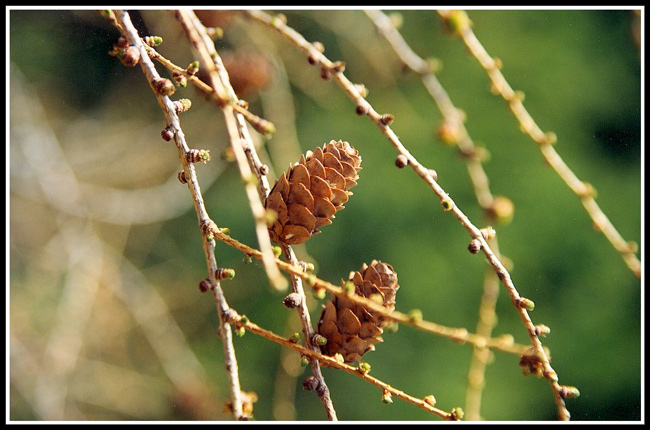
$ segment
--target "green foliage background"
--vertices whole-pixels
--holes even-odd
[[[488,149],[492,157],[485,167],[493,193],[511,198],[516,208],[512,223],[496,226],[501,252],[515,263],[511,274],[520,294],[536,302],[531,318],[552,328],[544,343],[550,350],[561,383],[578,387],[582,396],[566,401],[573,420],[640,420],[642,411],[642,286],[603,236],[595,232],[579,200],[544,162],[535,144],[522,132],[503,100],[491,94],[488,78],[460,41],[444,32],[435,10],[402,10],[402,35],[421,57],[437,57],[444,65],[438,76],[456,106],[466,111],[469,135]],[[467,253],[469,236],[413,171],[394,168],[395,151],[371,122],[354,114],[355,106],[334,82],[323,81],[302,55],[275,32],[241,18],[227,28],[218,50],[256,50],[283,65],[291,87],[290,106],[270,96],[283,72],[278,68],[269,87],[247,97],[253,111],[281,126],[282,113],[294,111],[298,148],[289,146],[281,130],[260,149],[282,148],[284,159],[298,161],[299,154],[334,139],[348,140],[363,156],[361,179],[344,211],[323,232],[295,250],[299,257],[316,263],[318,277],[335,283],[374,258],[392,264],[400,277],[397,310],[421,309],[426,320],[474,331],[486,265],[483,257]],[[635,14],[628,10],[469,10],[475,32],[490,54],[503,60],[503,72],[513,88],[526,92],[525,105],[542,129],[558,134],[557,150],[577,176],[597,188],[598,202],[625,239],[642,243],[641,53],[633,38]],[[196,288],[207,273],[196,220],[188,193],[182,195],[183,212],[154,223],[122,225],[96,220],[93,225],[97,235],[124,255],[162,296],[206,373],[206,391],[199,400],[183,402],[126,306],[103,284],[94,303],[77,366],[71,371],[65,419],[112,420],[228,419],[220,410],[228,395],[214,301]],[[94,11],[10,10],[9,19],[10,94],[14,78],[34,88],[66,156],[71,157],[77,180],[128,190],[160,185],[181,169],[175,148],[158,137],[165,120],[139,68],[127,69],[108,53],[118,33]],[[363,12],[354,10],[287,10],[288,23],[311,41],[322,41],[329,59],[346,61],[346,76],[370,89],[367,98],[377,111],[394,114],[393,130],[422,164],[438,172],[439,183],[478,227],[486,225],[458,150],[441,144],[434,135],[441,116],[417,77],[406,72]],[[51,277],[53,268],[34,264],[57,229],[55,219],[66,215],[15,190],[21,181],[20,140],[12,134],[10,153],[10,334],[37,360],[48,360],[43,349],[55,320],[65,275]],[[471,348],[403,326],[366,356],[375,376],[417,397],[434,394],[441,409],[463,406]],[[192,98],[193,108],[180,117],[190,146],[211,150],[213,161],[197,166],[200,181],[210,169],[220,170],[218,178],[203,190],[210,216],[240,241],[257,246],[251,214],[236,167],[218,159],[227,144],[220,111],[189,86],[173,96]],[[558,414],[547,381],[523,376],[516,357],[498,351],[487,370],[482,412],[486,420],[554,420]],[[229,305],[258,324],[285,336],[291,333],[292,312],[282,307],[283,294],[271,291],[259,263],[246,264],[237,250],[217,245],[218,264],[236,269],[236,279],[222,283]],[[389,406],[381,404],[381,391],[348,373],[323,369],[340,420],[433,420],[437,418],[400,400]],[[274,390],[283,348],[249,333],[235,342],[243,389],[259,394],[254,413],[257,420],[274,420]],[[178,24],[164,11],[146,11],[132,16],[139,28],[164,39],[160,52],[182,67],[194,59]],[[125,368],[148,381],[136,390],[85,384],[85,359]],[[32,385],[15,367],[11,362],[9,416],[11,420],[49,420],[34,407]],[[308,370],[294,379],[296,420],[322,420],[326,417],[317,396],[300,388]],[[519,343],[527,343],[527,335],[504,290],[499,293],[497,334],[511,333]],[[73,390],[104,392],[104,401],[87,400]],[[119,398],[138,398],[138,408],[121,408]],[[313,302],[312,321],[317,321],[320,303]],[[273,178],[288,166],[273,165]]]

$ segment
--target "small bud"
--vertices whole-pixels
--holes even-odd
[[[280,257],[281,253],[282,255],[282,250],[280,246],[273,246],[272,251],[273,249],[273,253],[276,258]]]
[[[455,10],[451,11],[446,11],[443,17],[448,28],[452,33],[456,34],[460,34],[466,31],[471,27],[472,23],[465,11],[459,10]]]
[[[244,336],[246,331],[244,327],[239,327],[235,329],[235,333],[238,337],[242,337]]]
[[[299,307],[301,305],[302,301],[300,294],[296,293],[291,293],[284,298],[283,303],[285,307],[290,309]]]
[[[306,367],[309,363],[310,361],[308,357],[302,356],[300,362],[301,367]]]
[[[205,164],[210,158],[209,150],[190,149],[186,154],[186,158],[189,163],[196,163],[201,162]]]
[[[161,136],[163,140],[168,141],[172,140],[175,134],[173,127],[169,126],[168,126],[161,132]]]
[[[166,78],[153,78],[152,85],[155,91],[160,95],[165,96],[169,96],[173,94],[176,90],[176,88],[172,82],[172,81]]]
[[[318,52],[323,53],[325,49],[325,48],[322,42],[318,41],[314,41],[312,44],[312,45]]]
[[[340,73],[344,72],[346,64],[344,61],[335,61],[332,66],[332,70],[337,73]]]
[[[580,396],[580,392],[579,391],[576,387],[572,386],[561,386],[559,392],[560,396],[563,398],[576,398]]]
[[[451,146],[456,144],[459,142],[461,135],[461,131],[459,123],[456,121],[448,119],[444,119],[440,124],[436,132],[437,137],[445,144]]]
[[[524,92],[520,90],[515,90],[513,96],[513,101],[523,102],[525,99],[525,94]]]
[[[313,54],[308,55],[307,59],[309,64],[311,65],[315,65],[318,64],[319,60],[319,56],[315,54],[311,53]]]
[[[587,182],[582,182],[583,187],[582,188],[578,193],[579,197],[584,198],[595,198],[597,195],[595,188],[589,183]]]
[[[224,234],[225,235],[230,236],[230,229],[226,227],[224,227],[220,229],[220,232]]]
[[[190,100],[188,99],[182,98],[184,99],[178,99],[180,100],[174,102],[174,109],[175,107],[177,113],[181,113],[185,112],[190,109],[192,104]]]
[[[351,281],[347,281],[343,286],[343,289],[346,295],[351,295],[355,293],[355,285]]]
[[[120,58],[122,64],[128,67],[134,67],[139,63],[140,59],[140,50],[135,46],[130,46],[125,49]]]
[[[331,73],[330,69],[326,68],[327,67],[322,67],[321,70],[320,75],[323,80],[327,80],[326,81],[331,79]]]
[[[418,323],[422,321],[423,317],[422,311],[419,309],[414,309],[408,312],[408,314],[411,321],[415,323]]]
[[[489,240],[493,239],[496,235],[496,231],[490,226],[489,226],[480,230],[482,235],[485,240]]]
[[[322,384],[318,384],[317,388],[316,386],[316,391],[319,397],[323,397],[328,391],[328,389],[326,385]]]
[[[317,288],[313,290],[313,295],[316,299],[321,300],[325,298],[326,294],[326,293],[325,289],[321,288]]]
[[[300,333],[296,332],[294,332],[289,339],[291,343],[298,343],[300,340]]]
[[[319,334],[314,334],[312,337],[312,343],[315,345],[322,346],[327,344],[327,339],[323,336]]]
[[[233,279],[235,276],[235,271],[234,269],[224,268],[218,268],[214,276],[218,279]]]
[[[201,281],[199,285],[199,291],[202,293],[204,293],[211,290],[212,289],[212,285],[209,279],[205,279]]]
[[[214,40],[220,39],[223,38],[224,32],[222,28],[218,27],[207,27],[206,29],[209,37]]]
[[[385,404],[392,404],[393,402],[392,397],[392,393],[384,389],[382,397],[382,402]]]
[[[303,381],[303,389],[307,391],[313,391],[318,387],[319,383],[319,382],[316,377],[312,375],[307,378]]]
[[[286,15],[282,14],[283,13],[279,13],[271,17],[271,25],[275,27],[278,27],[282,25],[286,25],[287,21]]]
[[[311,272],[315,270],[315,267],[313,263],[309,262],[301,262],[301,265],[304,271],[307,272]]]
[[[437,402],[435,397],[433,396],[435,395],[428,395],[423,398],[424,402],[433,407]]]
[[[180,170],[178,174],[178,179],[182,184],[186,184],[187,183],[187,179],[184,170]]]
[[[359,371],[360,371],[364,374],[368,373],[371,369],[371,365],[369,363],[365,362],[360,362],[358,366]]]
[[[249,319],[246,315],[242,315],[240,319],[240,323],[243,324],[247,324],[251,321]]]
[[[403,23],[403,17],[401,13],[397,12],[393,12],[388,15],[391,24],[394,28],[398,30],[402,27]]]
[[[362,84],[354,84],[355,89],[356,89],[361,97],[367,97],[368,93],[368,89]]]
[[[480,240],[475,238],[476,239],[471,240],[468,247],[469,252],[473,254],[476,254],[481,251],[482,245]]]
[[[200,64],[199,61],[193,61],[193,62],[189,64],[186,70],[187,73],[191,75],[196,75],[194,74],[198,73]]]
[[[493,62],[492,64],[495,69],[500,70],[502,69],[503,65],[503,63],[501,59],[497,57],[494,57],[492,58]]]
[[[452,420],[456,421],[461,420],[464,416],[464,412],[462,408],[460,407],[453,407],[451,411],[451,416]]]
[[[337,352],[334,356],[334,360],[340,364],[344,364],[345,361],[343,356],[342,354]]]
[[[405,155],[401,154],[396,158],[395,164],[396,166],[397,167],[401,169],[405,167],[409,164],[409,160],[408,159]]]
[[[145,43],[149,46],[153,47],[161,45],[163,42],[163,38],[159,36],[146,36],[144,39]]]
[[[496,222],[503,224],[507,224],[512,220],[514,213],[514,203],[509,198],[502,196],[495,196],[492,201],[490,205],[486,210],[489,217]]]
[[[311,274],[307,276],[306,280],[308,284],[313,286],[316,283],[317,279],[315,275]]]
[[[387,113],[388,114],[383,114],[380,119],[380,122],[384,125],[390,125],[394,120],[394,115]]]
[[[544,139],[542,143],[547,144],[554,145],[556,142],[557,144],[557,135],[553,132],[546,132],[544,135]]]
[[[446,197],[441,202],[442,207],[444,211],[450,211],[453,209],[454,205],[453,201],[450,198]]]
[[[438,177],[438,176],[437,172],[433,169],[429,169],[429,174],[434,181],[437,181]]]
[[[521,297],[517,300],[517,306],[520,308],[530,311],[534,310],[535,305],[533,301],[529,299]]]
[[[356,114],[360,116],[366,115],[368,113],[368,109],[365,105],[361,104],[360,104],[356,106]]]
[[[180,74],[176,72],[175,71],[172,75],[173,78],[180,87],[184,87],[183,88],[187,86],[187,77],[182,74]]]
[[[108,9],[109,10],[104,10],[100,11],[100,15],[106,19],[110,21],[115,21],[115,17],[114,14],[112,10]]]
[[[437,73],[441,71],[443,66],[441,60],[437,58],[428,58],[425,60],[426,68],[426,72],[429,73]]]
[[[551,331],[549,327],[545,325],[541,324],[535,326],[535,335],[537,336],[546,337],[550,332]]]

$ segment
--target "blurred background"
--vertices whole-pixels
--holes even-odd
[[[94,10],[8,10],[9,39],[8,78],[9,165],[8,420],[230,420],[223,410],[229,396],[214,300],[197,289],[207,273],[200,235],[189,192],[176,178],[181,166],[175,146],[159,138],[166,121],[139,67],[127,68],[108,54],[120,34]],[[642,416],[642,285],[602,234],[597,233],[579,200],[545,163],[535,143],[523,133],[503,99],[490,93],[490,80],[458,39],[446,33],[435,10],[389,11],[402,20],[401,32],[418,56],[438,58],[443,68],[436,74],[455,105],[466,113],[469,136],[491,154],[484,166],[493,194],[508,197],[516,206],[512,221],[495,225],[501,253],[513,262],[511,276],[520,294],[535,301],[532,322],[549,326],[552,332],[543,340],[562,384],[576,386],[582,395],[566,402],[574,421],[640,420]],[[398,311],[421,310],[426,320],[475,332],[484,276],[489,269],[482,255],[468,253],[469,235],[412,169],[395,168],[395,151],[373,123],[355,114],[355,105],[333,81],[323,81],[301,52],[269,28],[232,13],[202,14],[206,24],[223,27],[225,36],[216,43],[240,97],[250,102],[250,110],[273,122],[278,131],[270,141],[253,132],[261,159],[271,167],[271,182],[306,151],[334,139],[348,140],[364,158],[359,183],[346,207],[322,233],[294,249],[300,259],[315,263],[317,276],[335,284],[374,258],[391,264],[399,274]],[[475,33],[492,56],[499,57],[510,85],[526,94],[525,105],[542,129],[558,134],[557,151],[580,179],[590,182],[598,192],[597,202],[625,239],[637,242],[642,256],[641,14],[628,10],[469,10]],[[378,112],[394,114],[393,130],[422,165],[437,170],[439,183],[477,227],[488,226],[457,148],[443,144],[435,134],[442,117],[417,76],[405,70],[365,13],[357,10],[284,10],[288,23],[310,41],[322,41],[328,59],[346,61],[346,76],[369,89],[368,100]],[[372,365],[372,375],[418,398],[434,393],[441,410],[464,407],[472,348],[402,325],[363,358]],[[190,147],[210,150],[212,161],[196,166],[209,215],[241,242],[257,247],[252,216],[237,167],[221,157],[228,145],[221,112],[193,87],[179,88],[173,98],[190,98],[194,106],[180,117]],[[316,393],[303,391],[302,382],[311,372],[299,366],[300,355],[250,333],[234,340],[243,390],[258,394],[253,413],[256,420],[326,420],[325,413]],[[497,351],[486,371],[481,413],[485,420],[555,420],[558,414],[547,380],[523,375],[517,356]],[[218,265],[235,269],[238,276],[221,284],[229,305],[263,327],[286,336],[299,329],[296,315],[282,306],[283,293],[273,291],[259,262],[247,262],[239,251],[217,243]],[[421,421],[440,419],[397,398],[391,406],[381,403],[381,390],[345,372],[323,369],[340,420]],[[166,10],[129,11],[141,35],[163,36],[159,52],[183,68],[195,59],[178,22]],[[530,341],[505,291],[501,291],[496,307],[498,321],[493,335],[511,334],[521,344]],[[309,297],[314,323],[325,301]]]

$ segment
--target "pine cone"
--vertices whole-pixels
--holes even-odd
[[[266,199],[266,208],[274,211],[278,216],[269,227],[271,238],[276,242],[291,245],[304,243],[313,235],[319,233],[319,228],[329,224],[337,211],[342,209],[352,193],[348,190],[357,184],[361,158],[356,150],[346,141],[332,141],[301,157],[300,162],[281,175]]]
[[[328,340],[321,348],[324,354],[332,356],[339,352],[348,364],[359,360],[365,353],[375,349],[374,344],[382,341],[381,335],[384,327],[391,321],[376,312],[372,312],[348,298],[343,296],[335,296],[323,309],[317,331]],[[388,264],[373,260],[369,267],[365,263],[359,271],[350,273],[349,280],[355,287],[355,294],[368,298],[375,294],[381,297],[383,306],[389,311],[394,310],[396,292],[399,287],[396,274],[392,267]]]

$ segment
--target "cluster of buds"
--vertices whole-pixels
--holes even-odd
[[[140,50],[135,46],[129,44],[127,40],[124,36],[120,36],[117,43],[113,45],[112,51],[109,51],[109,55],[117,57],[122,63],[124,65],[128,67],[134,67],[139,63],[140,59]]]

